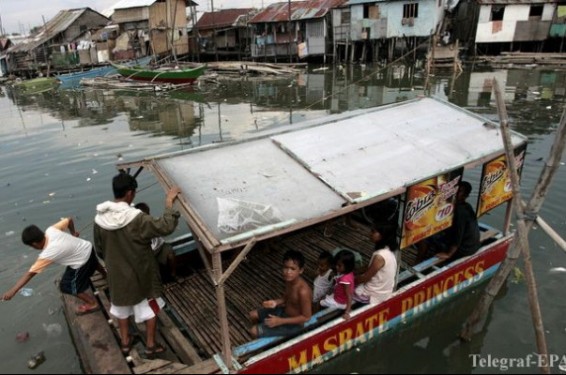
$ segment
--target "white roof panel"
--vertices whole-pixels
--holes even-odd
[[[204,232],[210,231],[217,241],[236,242],[253,232],[276,233],[279,227],[292,223],[315,223],[335,214],[348,202],[376,201],[393,193],[397,194],[414,183],[468,164],[483,162],[502,154],[504,149],[499,129],[485,119],[448,103],[427,97],[403,103],[327,117],[286,128],[277,133],[233,144],[216,145],[181,153],[149,158],[141,163],[154,165],[156,171],[163,171],[166,179],[180,187],[184,198],[198,218],[189,220],[190,225],[204,227]],[[226,218],[248,221],[248,213],[236,212],[231,205],[234,201],[247,205],[254,205],[254,213],[266,213],[266,221],[230,232],[224,231]],[[526,138],[514,132],[511,139],[515,146],[526,142]]]
[[[423,99],[408,105],[372,111],[349,119],[324,126],[275,136],[275,140],[296,157],[310,170],[342,195],[352,201],[374,197],[421,180],[491,154],[502,149],[502,140],[497,129],[484,125],[485,120],[471,115],[453,106],[431,99]],[[523,139],[519,137],[514,138],[516,145]]]

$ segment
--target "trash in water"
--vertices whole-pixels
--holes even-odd
[[[58,323],[53,323],[48,325],[44,323],[43,324],[43,328],[46,332],[48,336],[52,337],[56,337],[61,335],[62,331],[62,326]]]
[[[4,234],[7,236],[11,236],[15,234],[15,231],[9,231]]]
[[[553,274],[566,272],[566,268],[564,267],[554,267],[549,270],[549,273]]]
[[[95,169],[92,169],[92,174],[96,174],[99,172]]]
[[[86,179],[87,182],[91,181],[91,178],[90,177]]]
[[[37,353],[31,357],[28,361],[28,368],[33,369],[37,368],[40,365],[45,361],[45,356],[43,351],[42,351],[38,353]]]
[[[423,349],[426,349],[429,343],[430,339],[429,337],[426,337],[413,344],[413,345],[419,347]]]
[[[17,333],[16,337],[16,341],[21,343],[26,342],[29,338],[29,332],[25,331],[23,332],[21,332]]]
[[[48,194],[51,198],[53,196],[57,193],[54,192],[52,192]]]
[[[26,297],[28,297],[32,295],[33,293],[33,289],[31,288],[22,288],[19,293],[23,296]]]
[[[511,282],[515,284],[519,284],[524,278],[524,275],[521,270],[517,267],[516,266],[513,270],[513,275],[511,281]]]

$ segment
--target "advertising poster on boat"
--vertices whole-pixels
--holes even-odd
[[[451,226],[452,222],[455,201],[458,184],[462,177],[463,167],[455,170],[418,183],[409,187],[406,194],[406,204],[404,213],[401,243],[401,249],[405,248]]]
[[[477,211],[477,216],[479,217],[494,208],[511,199],[513,194],[507,159],[505,154],[504,154],[484,164],[482,174],[480,190],[480,194],[478,198]],[[526,152],[526,143],[514,150],[515,160],[517,171],[520,177]]]

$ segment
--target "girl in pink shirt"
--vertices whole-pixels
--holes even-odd
[[[335,284],[333,294],[326,296],[326,298],[320,301],[321,307],[331,307],[345,310],[343,317],[348,320],[351,311],[352,301],[355,286],[354,283],[354,278],[355,256],[351,251],[343,250],[336,254],[335,259],[335,265],[336,269]]]

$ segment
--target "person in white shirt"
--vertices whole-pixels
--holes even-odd
[[[325,298],[327,295],[332,293],[334,276],[332,267],[333,265],[333,258],[332,254],[328,251],[322,251],[319,256],[318,259],[317,275],[313,283],[313,306],[316,311],[318,311],[319,304],[321,300]]]
[[[96,311],[100,308],[94,296],[86,292],[90,285],[90,278],[97,269],[105,277],[106,271],[99,262],[92,245],[89,241],[78,238],[79,234],[75,229],[72,218],[65,218],[50,227],[44,232],[35,225],[31,225],[25,228],[22,233],[22,243],[41,251],[36,261],[31,267],[28,272],[21,277],[15,285],[2,296],[2,300],[8,301],[36,275],[42,272],[50,265],[54,263],[66,266],[65,270],[59,285],[61,292],[75,296],[84,302],[76,311],[77,316]],[[64,233],[68,229],[71,234]]]
[[[396,234],[394,226],[387,224],[374,224],[371,230],[370,238],[374,244],[374,251],[366,271],[362,274],[355,277],[356,287],[354,298],[357,302],[376,304],[381,302],[390,297],[395,287],[395,277],[397,270],[397,261],[394,252],[397,248]]]

